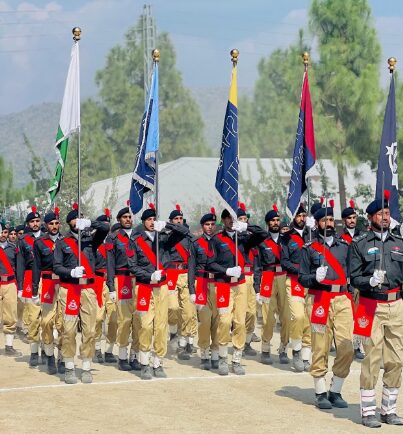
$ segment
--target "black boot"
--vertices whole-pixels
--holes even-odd
[[[127,359],[125,360],[119,359],[118,364],[118,369],[122,371],[131,371],[132,368],[129,363]]]
[[[54,355],[47,357],[47,372],[49,375],[53,375],[57,373],[58,369],[57,371],[55,360],[55,359]]]
[[[37,353],[31,353],[29,362],[29,366],[32,367],[37,367],[39,364],[39,354]]]

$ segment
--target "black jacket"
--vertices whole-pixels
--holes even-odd
[[[170,252],[172,248],[189,234],[189,229],[183,225],[167,223],[166,226],[167,231],[163,231],[156,235],[153,242],[147,236],[143,228],[139,228],[139,232],[135,233],[130,240],[129,245],[129,250],[133,251],[133,255],[128,258],[128,267],[130,272],[136,276],[136,280],[140,283],[149,284],[151,283],[151,275],[156,269],[135,241],[138,237],[142,237],[152,249],[155,254],[156,252],[156,237],[159,236],[159,260],[165,270],[171,261],[171,257]],[[161,282],[165,280],[165,276],[162,277]]]
[[[323,253],[319,253],[312,247],[312,243],[316,241],[323,245],[323,238],[319,237],[311,242],[306,243],[302,250],[301,261],[298,278],[299,282],[306,288],[322,290],[327,291],[331,291],[331,286],[319,283],[316,279],[316,269],[321,266],[323,258]],[[349,278],[349,246],[346,241],[334,235],[332,245],[329,247],[326,243],[326,247],[336,259],[342,267],[347,279]],[[327,273],[325,278],[331,280],[335,280],[340,277],[328,263],[325,263],[328,267]]]
[[[294,229],[292,229],[282,237],[281,261],[280,259],[282,268],[288,273],[297,275],[299,271],[301,256],[302,247],[299,247],[298,243],[292,237],[297,237],[301,240],[303,244],[309,242],[309,235],[304,231],[301,238],[299,233]]]
[[[217,235],[211,238],[210,243],[213,253],[213,255],[207,260],[207,270],[215,273],[215,280],[218,282],[227,282],[231,280],[226,274],[226,269],[236,267],[236,257],[232,253],[227,244],[221,241]],[[248,233],[238,235],[238,248],[244,258],[246,264],[249,262],[248,255],[251,249],[252,249],[261,243],[267,235],[267,232],[257,225],[248,225],[247,229]],[[235,242],[235,233],[233,238],[228,234],[226,230],[221,231],[222,236],[230,239]],[[240,280],[244,279],[244,274],[241,274]]]
[[[92,221],[90,230],[95,230],[95,234],[90,231],[81,231],[81,250],[88,260],[93,272],[95,271],[95,266],[97,250],[100,244],[101,244],[108,233],[109,229],[109,225],[106,222]],[[54,255],[54,271],[60,278],[61,282],[72,283],[78,283],[76,279],[72,278],[70,273],[72,269],[78,266],[78,259],[74,254],[69,246],[62,240],[57,240]],[[66,238],[72,238],[78,245],[78,241],[71,231],[66,236]]]
[[[195,240],[191,243],[189,252],[190,254],[188,264],[188,285],[190,294],[195,294],[196,271],[205,271],[207,267],[208,255],[213,255],[210,245],[210,240],[203,234],[202,236]],[[207,255],[205,250],[200,245],[197,240],[200,238],[203,239],[207,242]]]
[[[3,249],[6,255],[9,260],[12,267],[14,271],[14,273],[16,272],[17,258],[17,252],[18,250],[15,244],[11,243],[7,241],[6,245]],[[0,274],[4,275],[8,274],[6,269],[2,261],[0,261]]]
[[[32,270],[34,258],[34,251],[33,246],[27,240],[27,238],[31,238],[34,242],[37,238],[35,238],[32,232],[27,232],[18,240],[17,267],[16,273],[17,275],[17,282],[18,290],[22,290],[24,278],[25,270]],[[43,236],[43,232],[39,237]]]
[[[350,264],[351,284],[359,290],[362,295],[367,297],[372,298],[371,293],[393,289],[401,286],[403,282],[403,241],[401,236],[388,233],[384,243],[384,252],[383,263],[381,268],[386,271],[384,282],[380,288],[371,286],[369,282],[373,274],[375,269],[379,269],[380,263],[381,241],[372,230],[359,235],[361,236],[355,238],[351,248],[351,260]]]
[[[32,269],[33,288],[32,295],[37,296],[38,294],[39,284],[41,277],[41,271],[53,271],[54,254],[54,250],[51,249],[44,244],[43,240],[48,239],[53,242],[47,233],[38,239],[34,241],[34,259]],[[63,238],[59,233],[58,240]]]

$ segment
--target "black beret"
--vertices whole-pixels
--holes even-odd
[[[299,208],[298,208],[296,213],[295,215],[301,214],[302,213],[306,213],[306,210],[303,203],[300,203]]]
[[[176,206],[174,210],[172,210],[169,216],[169,220],[175,219],[174,218],[179,216],[183,216],[183,213],[179,204],[176,204]]]
[[[322,207],[316,211],[314,215],[315,220],[318,221],[327,215],[328,216],[334,216],[334,214],[333,207]]]
[[[352,200],[350,200],[349,203],[349,207],[347,207],[342,211],[341,216],[342,218],[346,218],[350,216],[351,215],[356,213],[354,201]]]
[[[119,212],[118,212],[116,217],[117,219],[121,218],[124,214],[130,213],[130,210],[128,206],[125,207],[119,210]]]
[[[273,207],[273,209],[267,212],[265,216],[265,221],[266,223],[271,220],[279,216],[277,205],[274,204]]]
[[[34,206],[32,206],[31,209],[32,210],[26,217],[26,223],[27,223],[32,220],[38,218],[40,218],[40,214],[37,212],[37,208]]]
[[[242,216],[247,216],[246,209],[246,207],[244,203],[239,203],[239,206],[237,212],[237,216],[238,218]]]
[[[150,202],[148,209],[144,210],[141,216],[141,220],[144,221],[151,217],[156,217],[156,212],[154,204],[151,204]]]
[[[200,220],[200,224],[202,225],[207,222],[209,221],[213,221],[215,222],[217,218],[216,215],[215,209],[213,208],[211,208],[210,213],[208,213],[202,216]]]
[[[221,220],[225,218],[231,217],[231,216],[230,212],[226,209],[224,209],[221,214]]]
[[[44,218],[44,222],[47,223],[49,223],[54,220],[59,220],[59,215],[53,211],[48,213],[47,213]]]
[[[367,214],[372,215],[376,213],[382,209],[382,199],[376,199],[373,201],[367,206],[366,211]],[[384,201],[384,208],[389,208],[389,203],[388,199],[385,198]]]
[[[25,225],[23,224],[19,225],[17,225],[15,229],[17,233],[18,232],[26,230],[25,229]]]

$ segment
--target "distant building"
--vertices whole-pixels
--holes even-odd
[[[194,219],[214,206],[219,213],[224,204],[215,189],[215,181],[218,159],[211,158],[184,157],[170,162],[161,164],[159,168],[160,192],[160,219],[166,219],[176,203],[180,204],[185,214],[190,218],[190,214],[194,215]],[[97,213],[102,213],[105,205],[111,207],[113,220],[118,210],[124,206],[129,197],[132,173],[128,173],[117,177],[107,179],[93,183],[84,196],[84,200],[90,200]],[[348,168],[345,182],[347,193],[347,201],[355,192],[355,187],[359,184],[370,185],[375,191],[375,177],[374,172],[367,163],[363,163],[358,166]],[[328,189],[335,201],[335,217],[340,218],[339,190],[337,170],[332,160],[321,160],[323,170],[329,181]],[[259,161],[269,177],[273,170],[273,166],[277,170],[283,183],[289,185],[290,174],[286,167],[290,167],[290,160],[264,158]],[[260,177],[257,167],[257,160],[253,158],[242,158],[240,163],[241,177],[249,178],[256,186]],[[323,194],[321,190],[321,176],[316,165],[311,177],[313,194],[319,196]],[[248,206],[248,199],[242,196],[242,186],[241,188],[240,197]],[[362,208],[366,205],[357,200],[357,206]],[[148,201],[155,201],[152,196]]]

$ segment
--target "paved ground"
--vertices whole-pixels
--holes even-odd
[[[94,383],[90,385],[65,385],[61,377],[47,375],[43,368],[33,369],[28,368],[29,347],[17,339],[14,346],[23,351],[24,356],[17,360],[4,357],[4,350],[0,350],[0,433],[54,432],[63,433],[81,432],[160,433],[286,433],[361,433],[370,431],[360,424],[359,407],[359,363],[354,362],[351,373],[345,384],[343,395],[350,404],[349,409],[341,410],[319,411],[313,405],[314,394],[312,378],[306,373],[298,374],[277,363],[269,367],[262,365],[252,358],[244,360],[247,376],[237,377],[231,374],[227,377],[220,377],[215,373],[202,371],[198,368],[199,360],[197,356],[190,362],[180,362],[170,356],[165,364],[169,378],[145,382],[140,380],[136,374],[120,372],[115,366],[97,365],[93,368]],[[384,426],[379,433],[403,432],[403,428]],[[397,407],[403,415],[403,398]],[[4,338],[0,333],[0,348],[4,348]],[[257,350],[260,344],[253,344]],[[378,405],[380,400],[380,394],[378,390]]]

